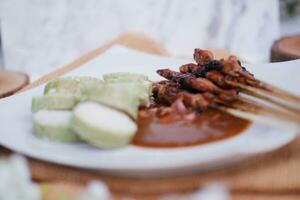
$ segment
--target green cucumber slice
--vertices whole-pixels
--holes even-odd
[[[127,145],[131,141],[137,130],[137,126],[131,118],[122,112],[95,102],[84,102],[79,104],[74,108],[73,115],[71,122],[71,127],[81,138],[83,140],[89,143],[98,147],[105,148],[114,148],[121,147]]]
[[[75,142],[80,141],[80,139],[76,134],[76,133],[72,131],[69,125],[70,125],[70,121],[72,117],[72,112],[70,111],[56,111],[44,110],[40,110],[33,115],[34,127],[34,132],[38,137],[46,139],[53,141],[64,142]]]

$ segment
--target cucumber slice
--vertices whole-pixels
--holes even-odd
[[[72,131],[69,125],[70,125],[70,121],[72,117],[72,112],[70,111],[55,111],[45,110],[41,110],[39,111],[33,115],[34,127],[34,133],[39,137],[53,141],[66,142],[75,142],[80,141],[80,139],[76,134],[76,133]]]
[[[100,84],[102,83],[102,81],[96,78],[85,76],[81,76],[83,77],[70,77],[58,78],[53,80],[46,84],[44,91],[44,94],[63,93],[71,94],[76,95],[81,95],[81,90],[84,88]]]
[[[109,107],[99,104],[95,102],[85,102],[79,104],[74,108],[73,115],[71,122],[71,127],[81,138],[83,140],[89,143],[98,147],[105,148],[113,148],[125,146],[128,142],[129,144],[137,130],[137,126],[131,118],[124,113]]]
[[[37,112],[37,111],[46,109],[47,110],[70,110],[80,101],[80,97],[74,95],[62,94],[56,93],[58,94],[50,94],[38,97],[33,97],[32,102],[32,112]]]

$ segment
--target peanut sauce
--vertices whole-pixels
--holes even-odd
[[[179,147],[197,145],[217,141],[238,135],[250,126],[251,123],[248,121],[217,110],[209,110],[197,115],[193,120],[187,119],[188,116],[183,117],[183,116],[169,114],[165,116],[160,117],[146,110],[144,110],[139,112],[138,121],[138,132],[133,140],[133,144],[145,147]]]

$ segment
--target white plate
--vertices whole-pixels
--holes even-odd
[[[84,144],[67,144],[44,141],[35,137],[32,132],[31,100],[33,96],[42,94],[44,84],[38,88],[15,95],[11,97],[0,100],[0,144],[10,149],[35,158],[52,162],[76,167],[100,170],[106,173],[110,173],[129,176],[158,176],[179,174],[216,168],[224,166],[257,154],[262,153],[276,149],[288,143],[295,138],[296,133],[279,130],[258,124],[254,124],[241,135],[217,142],[197,146],[168,149],[160,148],[143,148],[130,145],[124,148],[112,150],[103,150]],[[159,78],[154,71],[159,68],[166,68],[177,69],[180,65],[192,61],[186,60],[160,57],[146,54],[135,51],[119,46],[115,46],[107,52],[91,61],[80,68],[67,74],[66,76],[81,75],[87,75],[99,77],[104,73],[124,71],[144,73],[154,80]],[[300,95],[300,79],[298,79],[300,72],[300,60],[297,61],[273,64],[255,65],[247,66],[249,70],[256,74],[257,77],[289,90]]]

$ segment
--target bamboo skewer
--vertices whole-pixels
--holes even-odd
[[[289,112],[282,111],[272,107],[267,106],[241,96],[238,100],[230,104],[220,104],[213,106],[216,108],[223,111],[227,112],[236,116],[266,124],[281,128],[286,128],[291,129],[295,131],[300,131],[300,117],[296,116]]]
[[[243,97],[240,96],[237,102],[234,102],[231,106],[238,109],[248,111],[253,113],[269,115],[274,116],[276,116],[277,118],[281,118],[288,121],[292,121],[296,123],[300,124],[300,116],[297,116],[292,113],[274,108],[267,105],[262,104],[251,99],[250,99]]]
[[[249,112],[242,110],[235,109],[223,106],[219,106],[218,109],[233,115],[239,117],[249,120],[258,122],[264,124],[279,128],[291,130],[292,131],[298,133],[300,129],[299,123],[296,123],[292,121],[286,120],[282,120],[282,118],[277,118],[276,116],[272,115],[263,115],[256,113]]]
[[[269,92],[270,90],[270,94],[273,96],[280,97],[278,98],[283,98],[288,101],[297,105],[298,109],[300,109],[300,97],[294,95],[289,92],[286,91],[282,89],[272,85],[268,84],[264,82],[262,82],[262,83]]]
[[[274,105],[290,111],[291,112],[299,116],[300,116],[300,98],[288,92],[271,85],[264,83],[263,84],[265,89],[257,88],[241,84],[235,83],[239,89],[239,91],[248,95],[265,101]]]

